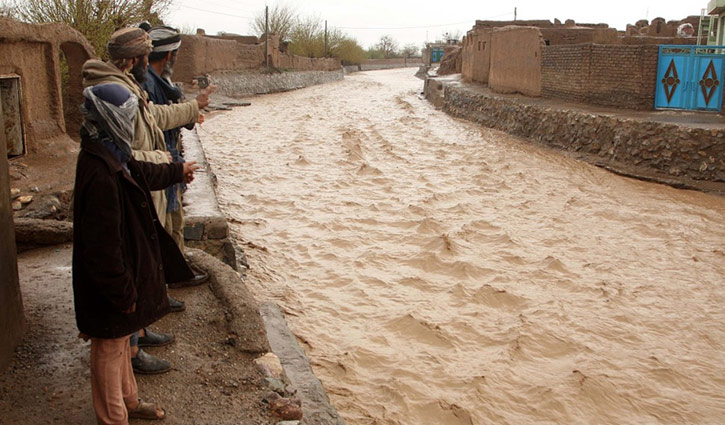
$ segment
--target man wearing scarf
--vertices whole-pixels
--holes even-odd
[[[165,283],[189,279],[183,256],[175,243],[162,226],[152,205],[150,190],[158,190],[185,180],[190,182],[197,167],[194,163],[156,164],[135,160],[131,147],[134,139],[139,99],[121,84],[101,84],[84,89],[85,104],[81,107],[84,117],[81,133],[81,149],[78,158],[74,191],[73,285],[76,320],[81,336],[91,340],[91,389],[97,423],[101,425],[128,425],[128,418],[164,419],[165,411],[154,404],[141,401],[131,365],[129,339],[131,334],[163,317],[169,310]]]
[[[154,48],[149,56],[149,64],[144,82],[141,86],[146,90],[150,101],[157,105],[175,104],[181,102],[183,95],[182,91],[171,83],[170,77],[181,43],[181,35],[171,27],[155,27],[148,30]],[[168,215],[166,227],[183,252],[184,245],[183,230],[183,209],[181,205],[181,196],[183,185],[176,185],[166,189],[167,205],[166,211]],[[171,154],[173,162],[183,162],[180,146],[180,128],[175,128],[164,131],[164,137],[167,150]]]
[[[131,145],[133,157],[137,160],[160,164],[170,163],[172,158],[166,147],[163,131],[194,123],[201,117],[200,110],[209,104],[208,93],[202,94],[192,101],[173,105],[160,105],[149,102],[146,93],[140,85],[145,79],[149,55],[152,49],[152,43],[146,31],[139,28],[125,28],[117,31],[112,35],[107,46],[111,61],[105,62],[94,59],[88,60],[84,65],[82,71],[84,88],[104,84],[120,84],[133,94],[139,101],[135,111],[135,125]],[[171,343],[173,336],[155,333],[143,329],[142,341],[137,335],[133,335],[133,369],[140,373],[161,373],[170,370],[170,363],[144,352],[139,346],[158,346]],[[153,205],[156,209],[157,219],[164,228],[168,228],[167,201],[165,190],[156,190],[151,193]],[[190,277],[178,282],[179,286],[205,281],[206,275],[196,275],[187,264],[178,264],[178,272]],[[184,309],[184,303],[169,297],[168,302],[172,303],[172,311],[180,311]]]
[[[150,103],[146,93],[140,85],[145,80],[149,54],[152,50],[152,43],[146,31],[139,28],[123,28],[112,35],[107,47],[112,61],[108,62],[92,59],[84,64],[82,71],[84,87],[94,86],[99,84],[116,83],[124,86],[139,99],[139,105],[137,109],[134,139],[132,143],[133,155],[135,159],[159,164],[171,162],[171,157],[166,148],[163,131],[194,123],[200,118],[200,110],[209,105],[208,93],[201,93],[196,99],[179,104],[163,105]],[[153,202],[162,225],[167,228],[167,200],[165,191],[152,192]]]

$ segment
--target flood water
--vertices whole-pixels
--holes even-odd
[[[348,424],[716,424],[725,421],[725,199],[620,177],[497,131],[451,118],[419,97],[423,83],[408,69],[352,74],[340,82],[252,99],[252,106],[212,117],[200,131],[206,153],[218,178],[218,195],[235,237],[249,258],[248,284],[259,300],[279,302],[334,404]]]

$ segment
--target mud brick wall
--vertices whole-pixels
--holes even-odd
[[[335,71],[341,69],[341,63],[339,59],[329,58],[311,58],[281,53],[279,55],[279,68],[285,68],[292,69],[296,71]]]
[[[182,41],[174,71],[174,81],[190,83],[193,77],[217,71],[247,69],[257,68],[263,64],[265,60],[263,44],[256,45],[242,44],[235,41],[194,35],[182,35]]]
[[[6,19],[0,17],[0,76],[20,76],[21,96],[21,103],[20,107],[27,145],[27,153],[33,154],[46,147],[41,141],[59,136],[65,133],[76,135],[81,121],[78,106],[82,103],[81,82],[81,66],[88,59],[94,56],[94,51],[87,41],[80,33],[65,25],[59,24],[32,25]],[[61,59],[64,55],[68,68],[67,85],[63,91],[61,73]]]
[[[658,46],[638,46],[581,44],[576,45],[546,46],[542,48],[542,96],[595,105],[638,110],[653,110],[656,79],[658,52]]]
[[[618,34],[616,29],[612,28],[603,29],[597,28],[580,27],[564,28],[558,27],[556,28],[541,28],[540,30],[547,45],[577,44],[588,43],[613,44],[617,43]]]
[[[537,97],[541,95],[541,63],[542,59],[541,55],[543,42],[539,29],[534,27],[515,27],[511,26],[494,30],[491,37],[490,68],[488,82],[490,88],[494,91],[500,93],[519,93],[529,96]]]
[[[725,129],[710,129],[694,128],[667,123],[660,123],[574,110],[551,108],[519,100],[473,90],[464,86],[444,83],[443,110],[454,116],[466,119],[555,148],[570,152],[576,156],[589,161],[629,175],[644,176],[656,175],[658,181],[674,181],[681,182],[694,181],[725,182]]]

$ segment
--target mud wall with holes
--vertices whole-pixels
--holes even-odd
[[[449,114],[475,122],[551,147],[569,152],[574,156],[620,173],[682,187],[701,189],[709,183],[722,184],[725,180],[725,129],[715,126],[711,128],[693,128],[686,125],[640,120],[633,118],[573,110],[561,107],[539,105],[524,98],[498,95],[477,87],[443,79],[427,79],[426,84],[426,97]]]
[[[0,131],[0,371],[6,368],[12,357],[14,348],[21,341],[25,325],[18,273],[12,210],[10,202],[10,196],[9,175],[5,136],[4,132]],[[0,105],[0,130],[4,127]]]
[[[42,141],[67,133],[75,135],[79,128],[81,119],[78,107],[82,101],[82,83],[80,71],[83,63],[94,55],[93,49],[87,41],[80,33],[65,25],[59,24],[30,25],[0,17],[0,77],[20,78],[20,108],[26,143],[26,152],[30,154],[37,153],[45,148]]]
[[[542,47],[542,61],[541,76],[543,97],[554,98],[575,102],[611,107],[641,110],[653,110],[656,85],[658,46],[646,45],[635,46],[621,45],[602,45],[590,44],[548,46]]]

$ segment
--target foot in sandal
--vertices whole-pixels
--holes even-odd
[[[154,403],[145,402],[139,399],[138,405],[134,409],[128,408],[128,414],[129,418],[141,419],[150,420],[161,420],[166,418],[165,411],[160,407]]]

